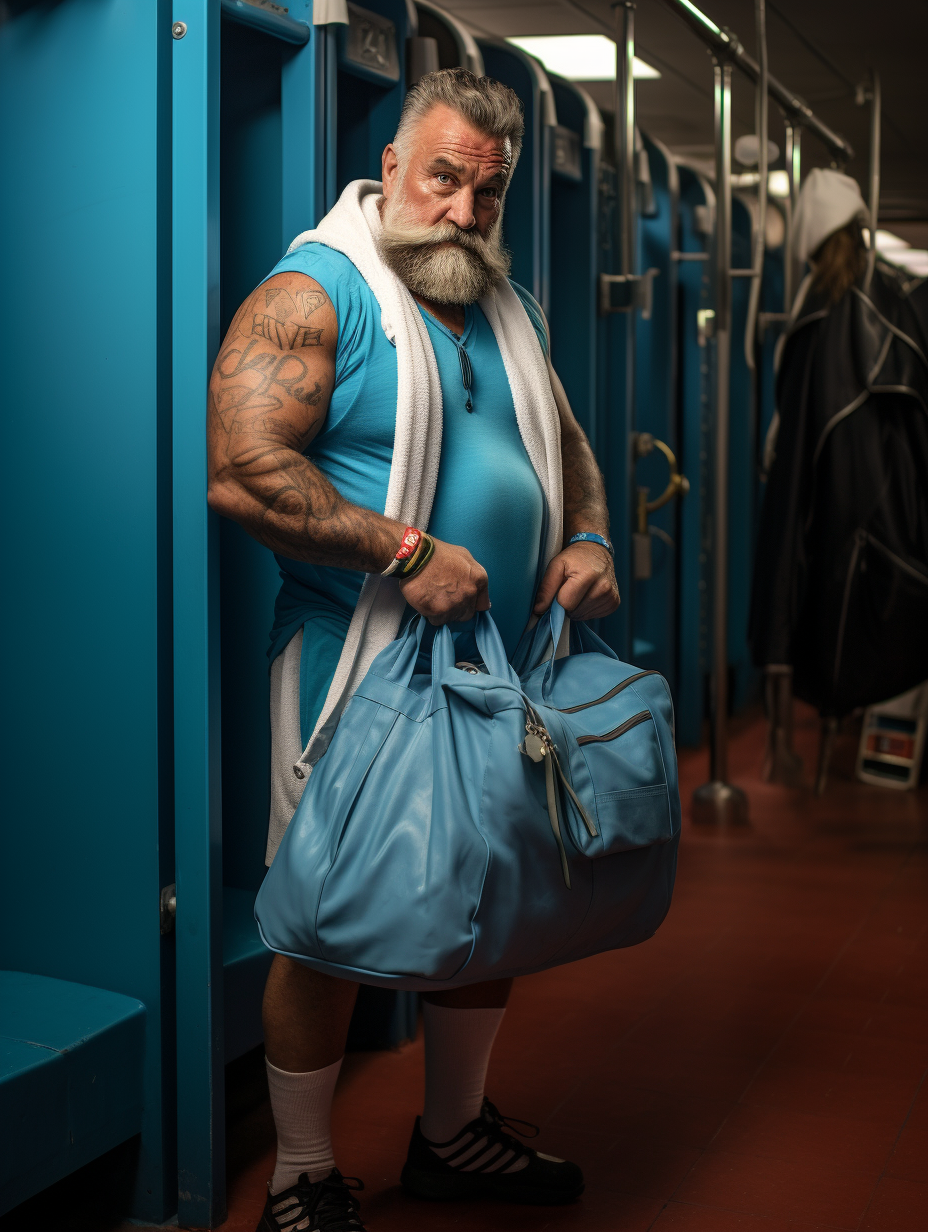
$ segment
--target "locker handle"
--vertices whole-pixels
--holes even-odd
[[[689,480],[680,472],[675,455],[667,444],[649,433],[635,433],[634,445],[636,458],[647,456],[656,448],[666,457],[669,467],[669,482],[661,495],[652,501],[647,500],[649,489],[642,487],[638,489],[637,515],[638,519],[638,534],[648,534],[647,519],[649,515],[669,502],[675,497],[681,497],[690,491]]]
[[[680,472],[675,455],[668,445],[649,433],[635,433],[632,438],[636,458],[647,456],[656,448],[664,455],[668,462],[670,474],[668,483],[661,495],[652,501],[648,500],[649,488],[639,487],[637,491],[637,528],[633,536],[633,577],[637,580],[648,580],[652,575],[651,532],[658,533],[658,528],[649,528],[647,516],[666,504],[675,497],[681,497],[689,491],[690,485],[688,479]]]

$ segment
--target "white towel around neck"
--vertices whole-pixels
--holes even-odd
[[[398,380],[394,446],[384,515],[413,526],[427,527],[435,492],[441,451],[442,399],[438,367],[425,323],[412,295],[382,260],[376,242],[382,225],[378,205],[382,189],[380,182],[361,180],[351,182],[317,228],[301,233],[287,251],[315,241],[342,253],[358,268],[381,308],[381,327],[396,349]],[[563,507],[559,417],[546,362],[528,314],[507,280],[479,302],[496,338],[510,385],[520,434],[546,497],[548,518],[544,557],[545,566],[561,548]],[[375,658],[397,635],[406,603],[395,579],[368,573],[363,584],[331,686],[309,741],[293,771],[303,778],[325,752],[346,705]]]

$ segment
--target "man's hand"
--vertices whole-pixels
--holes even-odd
[[[620,599],[611,555],[603,546],[590,542],[580,542],[563,549],[550,563],[541,582],[533,611],[536,616],[545,613],[555,596],[573,620],[587,621],[610,615],[619,605]]]
[[[490,609],[487,573],[465,548],[434,539],[434,552],[430,561],[418,575],[400,584],[400,588],[407,602],[434,625],[470,620],[476,612]]]

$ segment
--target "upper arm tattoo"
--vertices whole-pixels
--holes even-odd
[[[327,397],[331,390],[331,376],[326,360],[335,341],[335,331],[320,310],[331,301],[321,289],[296,290],[264,284],[243,303],[234,320],[213,369],[209,406],[216,430],[229,441],[224,453],[240,457],[246,443],[242,438],[259,438],[297,449],[324,416]],[[232,447],[232,437],[240,438],[239,447]],[[310,320],[316,314],[320,325]]]
[[[257,335],[268,340],[280,350],[289,350],[323,345],[323,329],[303,324],[328,299],[324,293],[315,291],[303,291],[295,293],[298,305],[285,287],[266,287],[259,290],[252,298],[245,312],[240,314],[239,332],[248,337]]]

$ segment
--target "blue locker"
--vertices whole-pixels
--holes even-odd
[[[676,166],[668,150],[659,143],[643,135],[643,143],[650,170],[650,190],[642,204],[638,224],[638,267],[641,272],[653,271],[650,314],[639,314],[636,324],[635,405],[635,431],[654,435],[677,453],[676,392],[676,364],[677,264],[672,255],[676,247],[679,186]],[[632,599],[633,625],[632,661],[643,668],[659,670],[677,693],[677,555],[679,502],[674,500],[648,516],[652,562],[652,577],[635,581]],[[636,462],[635,485],[646,487],[652,501],[664,491],[668,481],[668,463],[656,449]]]
[[[711,419],[708,322],[706,314],[712,312],[710,253],[714,222],[715,196],[712,186],[701,173],[685,165],[677,165],[680,185],[678,224],[678,360],[677,403],[679,462],[692,487],[681,505],[678,542],[679,628],[676,704],[677,740],[684,745],[700,744],[706,708],[706,684],[710,622],[708,557],[711,530],[707,519],[711,504],[709,444]]]
[[[634,369],[630,356],[635,344],[636,314],[623,312],[599,315],[597,323],[597,458],[604,476],[611,523],[611,538],[615,551],[615,571],[621,599],[620,607],[615,613],[599,622],[599,633],[623,660],[632,661],[631,556],[633,517],[632,494],[634,490],[633,421],[634,393],[631,382]],[[600,274],[620,273],[619,232],[620,211],[618,179],[612,142],[606,138],[600,167],[597,242]]]
[[[548,314],[552,343],[552,363],[563,384],[576,417],[596,450],[598,431],[597,400],[597,312],[599,179],[603,128],[602,119],[594,102],[584,90],[559,76],[550,77],[559,122],[553,133],[551,204],[550,304]]]
[[[407,37],[414,34],[415,9],[404,0],[368,0],[363,7],[349,5],[350,26],[339,26],[337,36],[337,76],[335,95],[337,122],[335,144],[335,196],[352,180],[362,178],[379,179],[383,148],[393,139],[406,89],[405,47]]]
[[[6,447],[15,462],[3,483],[4,535],[3,675],[6,706],[4,851],[0,867],[0,968],[0,1038],[7,1063],[0,1084],[0,1213],[123,1140],[135,1139],[125,1161],[135,1216],[158,1222],[176,1209],[173,1073],[174,1001],[173,937],[160,931],[160,890],[173,880],[171,673],[170,332],[170,173],[171,5],[133,0],[47,0],[8,7],[0,24],[0,106],[6,119],[0,140],[5,189],[0,197],[0,267]]]
[[[728,655],[731,684],[730,705],[733,711],[741,709],[753,697],[759,678],[752,663],[747,637],[756,517],[757,485],[757,421],[754,377],[746,362],[744,344],[751,279],[738,277],[732,280],[732,341],[729,473],[729,528]],[[749,268],[752,261],[754,220],[750,202],[733,193],[732,212],[732,269]]]

